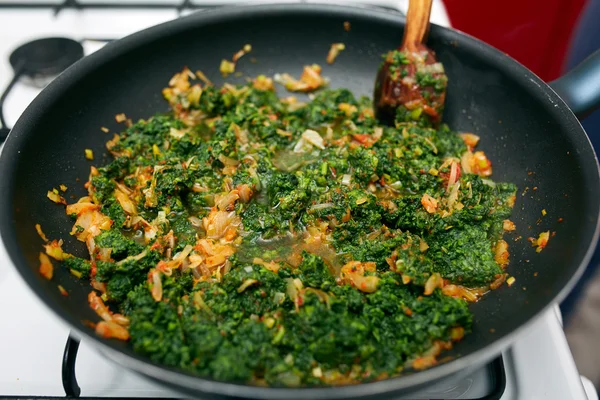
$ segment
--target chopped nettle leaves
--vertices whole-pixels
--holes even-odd
[[[357,99],[346,89],[323,89],[307,104],[293,97],[277,98],[272,79],[262,76],[245,85],[214,87],[202,73],[185,70],[175,75],[163,93],[172,111],[132,123],[108,141],[107,148],[114,157],[105,167],[91,167],[87,196],[67,206],[67,214],[75,220],[71,234],[88,247],[89,260],[62,252],[62,240],[46,246],[50,255],[77,277],[91,280],[90,304],[100,317],[96,332],[106,338],[129,340],[134,350],[155,362],[214,379],[277,386],[335,385],[377,380],[435,364],[437,355],[470,332],[473,320],[467,304],[504,281],[509,246],[502,239],[515,199],[515,185],[490,181],[491,165],[483,152],[472,153],[476,143],[442,125],[434,129],[419,110],[404,110],[393,128],[377,124],[369,99]],[[290,89],[302,91],[322,86],[319,66],[307,66],[301,79],[283,81]],[[431,68],[417,73],[418,84],[442,89],[445,85]],[[395,51],[385,55],[399,68],[409,62],[403,53]]]

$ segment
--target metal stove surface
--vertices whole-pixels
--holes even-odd
[[[0,244],[0,314],[3,318],[0,333],[0,397],[64,396],[61,375],[62,352],[70,329],[56,318],[34,295],[14,270],[2,244]],[[496,387],[494,380],[499,377],[490,367],[479,369],[469,376],[440,383],[404,398],[417,399],[472,399],[493,398],[505,400],[566,399],[598,399],[594,392],[586,394],[565,339],[558,312],[556,308],[550,310],[532,326],[502,357],[506,381],[503,392],[490,396]],[[64,36],[80,40],[84,38],[118,38],[153,25],[178,17],[177,9],[123,9],[63,10],[56,17],[51,9],[0,8],[0,89],[7,84],[13,74],[7,58],[13,49],[29,40],[50,36]],[[76,372],[83,396],[112,398],[135,397],[176,398],[180,395],[120,367],[105,358],[84,341],[80,347],[76,365]],[[4,111],[9,126],[15,123],[21,113],[39,92],[39,88],[19,82],[7,98]],[[359,3],[407,9],[407,0],[353,0],[346,3]],[[442,3],[435,0],[432,19],[435,24],[448,26],[449,22]],[[102,47],[102,42],[84,41],[86,55]],[[237,3],[238,1],[222,0],[214,3]],[[62,2],[48,0],[48,4]]]

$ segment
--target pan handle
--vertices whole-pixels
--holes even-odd
[[[562,98],[580,120],[584,118],[594,111],[600,108],[600,50],[598,50],[583,61],[573,69],[563,76],[549,83],[550,87]]]

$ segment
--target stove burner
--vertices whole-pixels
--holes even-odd
[[[29,83],[41,88],[45,86],[55,77],[71,65],[80,59],[84,56],[84,50],[81,43],[72,39],[55,37],[57,38],[45,38],[32,41],[22,45],[11,53],[9,60],[14,72],[14,76],[3,93],[0,98],[0,143],[4,141],[9,134],[10,130],[7,125],[2,112],[2,107],[8,94],[19,79],[25,77]]]
[[[45,38],[32,41],[22,45],[12,52],[9,59],[11,65],[16,75],[20,75],[29,78],[34,82],[37,82],[55,77],[71,65],[83,57],[84,53],[83,47],[81,43],[72,39],[55,37],[57,38]]]

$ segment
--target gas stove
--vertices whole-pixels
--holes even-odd
[[[77,341],[69,339],[69,328],[59,320],[39,301],[14,270],[4,248],[0,242],[0,314],[3,318],[0,340],[0,398],[39,398],[66,397],[123,398],[177,398],[181,395],[120,367],[99,354],[89,343],[82,341],[77,352]],[[235,0],[188,0],[184,1],[166,0],[131,1],[126,4],[114,1],[63,0],[11,3],[0,0],[0,61],[0,88],[7,87],[19,63],[8,59],[16,48],[30,41],[46,37],[63,37],[72,39],[81,46],[74,45],[72,57],[77,60],[82,54],[87,55],[99,49],[107,42],[156,24],[211,7],[240,3]],[[510,400],[556,399],[594,400],[598,398],[592,387],[579,376],[564,335],[558,307],[552,307],[522,334],[517,342],[500,357],[469,375],[447,380],[400,399],[465,399]],[[27,106],[56,72],[47,71],[34,77],[26,75],[21,64],[21,79],[16,79],[4,102],[5,124],[10,128]],[[409,0],[342,0],[347,4],[353,3],[406,10]],[[434,0],[432,22],[448,27],[449,21],[442,2]]]

